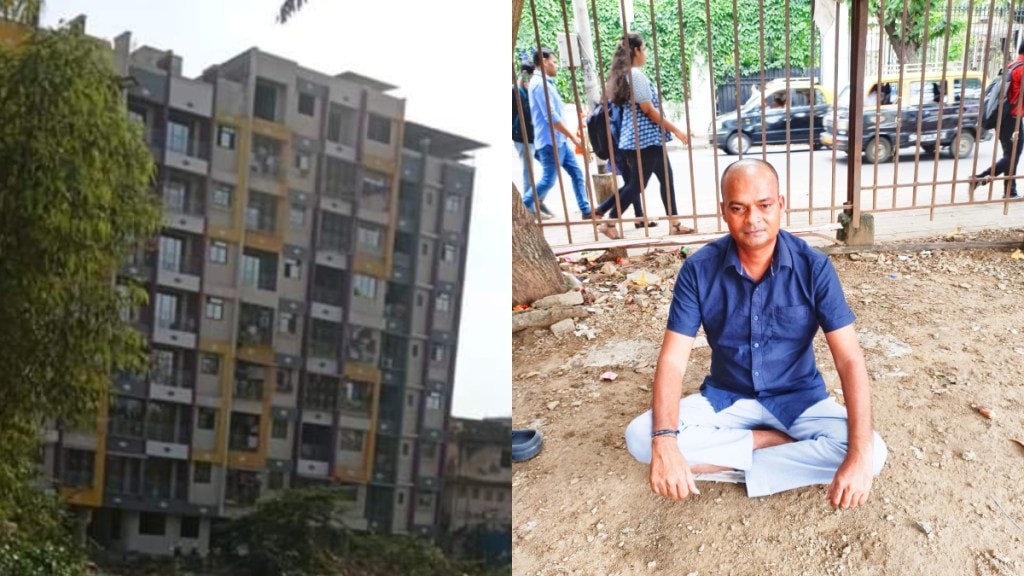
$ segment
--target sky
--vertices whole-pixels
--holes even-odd
[[[51,27],[85,13],[87,34],[110,40],[128,30],[132,33],[133,48],[145,45],[174,51],[183,61],[183,74],[193,79],[209,66],[221,63],[252,47],[290,59],[307,68],[331,75],[350,70],[397,86],[391,94],[406,99],[406,119],[484,143],[489,146],[475,153],[476,174],[452,411],[455,416],[471,418],[511,417],[511,234],[507,118],[511,24],[507,4],[463,0],[413,1],[373,1],[311,0],[283,26],[276,21],[280,0],[50,0],[44,4],[42,26]]]

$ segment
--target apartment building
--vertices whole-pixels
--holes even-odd
[[[179,55],[145,46],[131,51],[128,32],[113,40],[114,64],[126,80],[126,114],[143,128],[157,168],[154,191],[164,206],[160,236],[124,265],[119,282],[139,282],[150,294],[146,308],[124,312],[124,319],[148,337],[151,363],[147,374],[115,374],[95,430],[48,431],[44,460],[65,499],[89,514],[89,535],[107,549],[150,554],[208,552],[212,526],[289,487],[332,485],[350,500],[350,526],[398,534],[437,535],[440,528],[445,446],[451,401],[474,174],[471,153],[483,144],[406,120],[404,100],[390,94],[396,87],[356,73],[328,75],[253,48],[190,79],[182,76]]]
[[[442,523],[452,550],[461,555],[473,555],[494,563],[511,562],[512,488],[512,468],[510,440],[512,432],[511,418],[477,420],[452,417],[447,438],[445,485],[443,496]]]

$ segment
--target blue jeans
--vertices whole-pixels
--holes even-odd
[[[586,189],[583,172],[567,142],[559,144],[558,154],[561,167],[569,174],[580,211],[585,216],[589,216],[591,211],[586,194]],[[559,168],[555,161],[554,146],[547,146],[536,150],[536,155],[543,168],[543,176],[536,186],[536,192],[542,204],[549,190],[554,186]],[[524,203],[528,210],[532,210],[534,202],[534,194],[525,194]]]
[[[533,143],[513,142],[519,154],[521,160],[523,172],[523,198],[533,193],[533,182],[531,178],[531,170],[530,170],[534,155]]]

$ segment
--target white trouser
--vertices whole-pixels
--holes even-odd
[[[678,446],[690,466],[702,464],[717,465],[744,471],[748,497],[768,495],[804,486],[830,483],[847,453],[848,423],[846,409],[830,398],[812,405],[787,428],[756,400],[740,400],[717,414],[706,398],[697,392],[680,400]],[[640,462],[649,464],[651,459],[652,411],[648,410],[630,423],[625,433],[627,449]],[[754,451],[752,429],[770,428],[782,431],[797,441]],[[876,431],[874,435],[873,460],[873,474],[879,475],[887,456],[887,447]]]

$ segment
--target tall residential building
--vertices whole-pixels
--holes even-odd
[[[124,316],[149,339],[151,364],[147,374],[116,374],[95,431],[67,430],[47,434],[46,462],[67,501],[88,512],[90,536],[108,549],[157,554],[208,550],[211,526],[290,486],[333,485],[351,501],[350,526],[384,532],[436,535],[439,529],[444,455],[452,392],[474,173],[470,153],[483,144],[406,120],[404,100],[388,93],[396,87],[352,72],[331,76],[253,48],[190,79],[182,77],[180,56],[148,47],[131,50],[128,32],[114,40],[114,61],[126,83],[127,114],[143,128],[157,167],[154,191],[163,203],[163,228],[158,238],[125,266],[120,281],[136,280],[149,291],[149,305]]]

